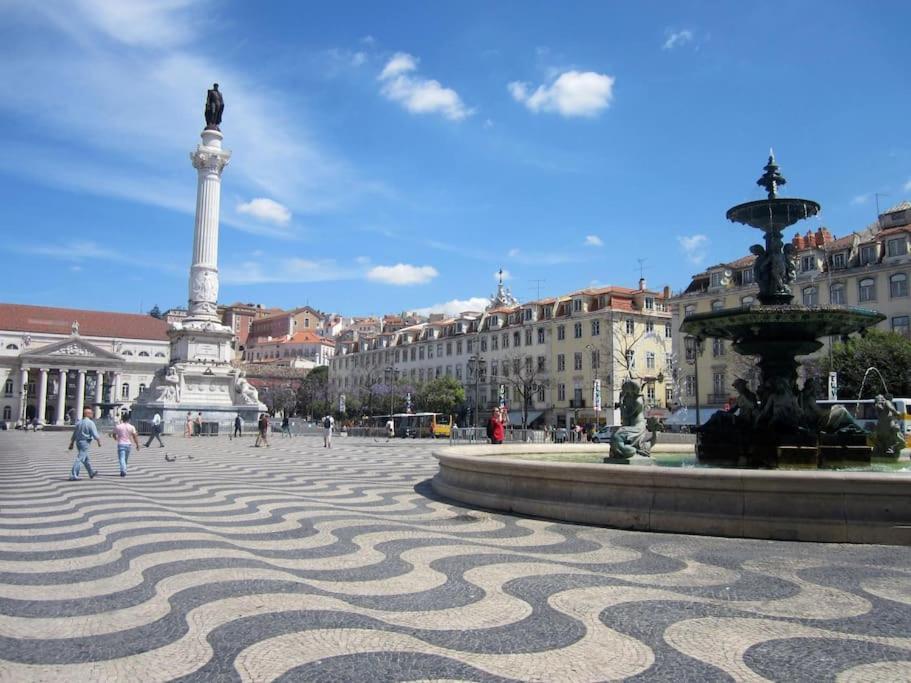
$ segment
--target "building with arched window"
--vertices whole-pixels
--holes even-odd
[[[129,406],[139,396],[139,387],[148,386],[157,370],[167,365],[170,351],[166,322],[147,315],[118,313],[0,303],[0,396],[0,412],[5,422],[17,422],[37,416],[43,424],[63,425],[82,413],[84,407],[93,407],[98,415],[104,406]]]

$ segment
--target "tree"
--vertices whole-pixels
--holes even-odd
[[[288,415],[294,412],[297,405],[297,393],[289,386],[283,386],[275,389],[271,392],[272,396],[272,412],[280,412],[284,415]]]
[[[534,394],[549,385],[549,381],[545,376],[547,367],[530,355],[524,355],[520,353],[512,353],[501,362],[501,371],[503,383],[513,388],[512,395],[518,395],[522,409],[522,427],[527,427],[528,407],[534,400]]]
[[[417,403],[423,410],[450,415],[455,413],[465,400],[465,392],[461,382],[451,377],[444,376],[432,380],[426,383],[419,389]]]
[[[158,305],[156,303],[149,312],[150,316],[157,319],[162,319],[162,314]]]
[[[301,383],[297,393],[297,405],[301,414],[314,416],[325,415],[330,409],[328,378],[328,366],[318,366],[308,373]]]
[[[820,364],[821,370],[826,374],[832,370],[838,373],[838,392],[841,398],[856,398],[862,392],[861,398],[872,398],[887,391],[893,396],[911,396],[911,340],[896,333],[871,329],[861,336],[855,336],[833,346],[831,356],[822,357]],[[875,368],[882,376],[887,388],[885,389],[874,371],[867,372],[869,368]]]

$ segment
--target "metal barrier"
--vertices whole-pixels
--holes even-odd
[[[466,427],[453,429],[450,439],[450,443],[466,443],[470,444],[485,443],[489,442],[486,431],[486,427]],[[544,443],[546,434],[543,430],[521,429],[507,428],[504,433],[504,443]]]

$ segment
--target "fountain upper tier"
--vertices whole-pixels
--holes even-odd
[[[818,214],[821,206],[815,201],[797,198],[770,198],[740,204],[728,210],[726,216],[729,220],[761,229],[766,232],[775,230],[780,231],[800,221]]]

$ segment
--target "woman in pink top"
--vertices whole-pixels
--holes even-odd
[[[137,431],[134,426],[130,423],[130,417],[129,413],[123,413],[121,417],[121,422],[115,426],[112,436],[117,441],[117,450],[121,477],[126,477],[128,459],[131,451],[131,443],[135,445],[137,452],[140,448]]]

